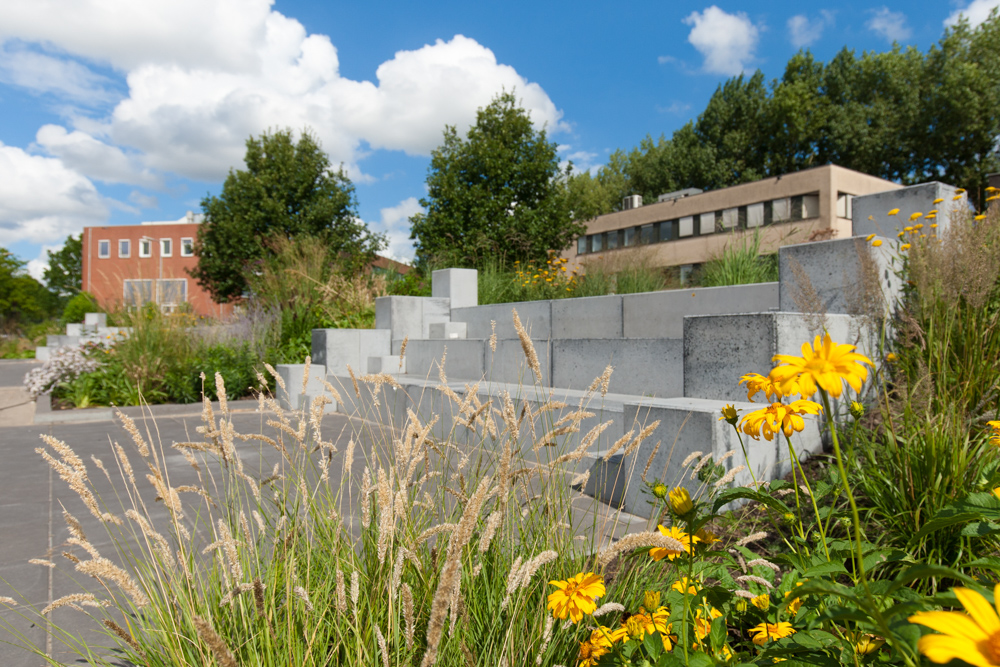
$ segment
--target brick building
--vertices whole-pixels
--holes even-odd
[[[186,271],[196,266],[198,260],[194,253],[194,243],[202,216],[189,213],[178,221],[146,222],[136,225],[84,227],[82,242],[82,289],[94,295],[100,305],[106,309],[155,302],[167,313],[187,303],[195,314],[213,317],[225,317],[232,313],[233,305],[215,303],[209,294]]]

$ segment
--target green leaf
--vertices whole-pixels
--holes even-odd
[[[844,565],[843,561],[837,560],[831,560],[811,567],[802,573],[802,578],[806,579],[810,579],[827,575],[847,574],[848,572]]]
[[[790,512],[790,508],[786,504],[766,493],[743,487],[737,487],[722,491],[717,497],[713,505],[713,513],[718,511],[719,508],[737,499],[746,499],[755,501],[764,504],[782,514]]]
[[[944,578],[953,578],[974,585],[976,584],[975,580],[958,570],[944,566],[923,564],[917,564],[901,572],[893,581],[887,593],[891,595],[895,591],[913,581],[920,579],[925,579],[933,577]]]
[[[989,522],[1000,521],[1000,500],[993,493],[974,493],[959,501],[944,507],[914,535],[914,540],[918,540],[932,533],[942,529],[979,520]]]
[[[663,643],[659,632],[655,632],[644,637],[643,645],[646,650],[647,655],[654,661],[658,659],[661,653],[663,653]]]

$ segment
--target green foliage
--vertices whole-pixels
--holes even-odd
[[[464,139],[452,125],[445,128],[443,144],[433,151],[427,179],[428,196],[420,201],[427,211],[411,218],[412,227],[411,238],[416,240],[418,263],[479,268],[496,258],[507,263],[532,260],[545,261],[548,252],[564,250],[585,228],[571,220],[556,144],[548,140],[545,130],[536,131],[527,112],[519,105],[513,93],[503,92],[477,114],[477,120]]]
[[[777,255],[759,255],[761,240],[759,230],[755,230],[754,235],[743,235],[739,242],[734,234],[720,256],[712,259],[702,266],[699,279],[699,284],[706,287],[745,284],[765,282],[776,282],[778,278],[778,270]]]
[[[247,289],[246,272],[254,270],[257,261],[268,258],[270,240],[274,238],[315,237],[321,240],[337,258],[340,269],[349,274],[368,264],[385,242],[382,236],[370,232],[357,216],[354,188],[343,169],[332,170],[329,159],[310,132],[303,132],[296,143],[290,130],[280,130],[247,140],[246,170],[231,170],[218,197],[207,197],[201,200],[206,222],[200,226],[196,243],[198,265],[191,275],[220,302],[228,302],[241,298]]]
[[[61,320],[65,323],[78,323],[83,322],[87,313],[92,313],[103,312],[94,297],[88,292],[80,291],[68,300],[63,310]]]
[[[48,267],[44,270],[43,278],[50,291],[62,299],[68,298],[78,293],[82,288],[82,232],[78,237],[68,236],[62,248],[54,252],[48,250]]]
[[[660,194],[689,187],[716,189],[831,163],[906,184],[940,180],[967,188],[973,201],[982,204],[987,174],[1000,170],[996,139],[1000,132],[1000,18],[993,16],[973,28],[966,20],[946,29],[940,41],[924,53],[913,47],[858,54],[845,48],[824,64],[806,50],[789,59],[782,77],[768,84],[761,72],[733,77],[719,86],[698,118],[675,131],[670,138],[648,136],[628,154],[618,150],[595,177],[585,173],[569,177],[570,208],[583,220],[619,209],[624,195],[639,194],[651,202]]]
[[[41,321],[51,313],[53,305],[51,296],[39,282],[25,272],[25,262],[19,260],[7,250],[0,246],[0,330],[6,331],[17,330],[26,325]]]

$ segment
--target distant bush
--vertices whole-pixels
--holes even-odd
[[[67,303],[61,318],[64,323],[75,323],[82,322],[85,318],[85,314],[89,313],[102,312],[102,310],[92,295],[87,292],[81,291],[70,299]]]
[[[778,268],[777,255],[760,255],[761,238],[759,230],[755,230],[754,235],[744,235],[739,241],[734,234],[721,255],[703,264],[698,282],[703,286],[722,286],[778,281]]]

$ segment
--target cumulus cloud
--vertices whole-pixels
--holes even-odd
[[[25,88],[35,93],[54,93],[80,103],[92,104],[112,101],[117,95],[109,89],[110,80],[98,74],[79,62],[64,58],[60,58],[28,49],[24,44],[0,45],[0,82]]]
[[[134,189],[129,195],[129,200],[141,208],[150,209],[155,209],[159,207],[159,203],[157,197],[143,193]]]
[[[389,242],[388,248],[380,253],[395,260],[410,263],[415,255],[415,249],[410,238],[411,225],[408,218],[423,210],[417,198],[411,197],[402,201],[395,206],[380,209],[380,221],[366,223],[371,230],[387,234]]]
[[[682,21],[692,27],[687,40],[704,56],[704,69],[708,72],[729,75],[736,75],[742,73],[753,59],[759,39],[760,29],[754,25],[744,12],[730,14],[714,5],[701,12],[694,12]]]
[[[965,17],[973,27],[977,26],[985,21],[993,10],[1000,6],[1000,0],[974,0],[966,7],[957,9],[944,20],[944,26],[952,26],[958,23],[961,17]]]
[[[162,179],[141,166],[137,158],[126,155],[120,148],[106,144],[79,130],[70,132],[58,125],[47,124],[41,127],[36,134],[36,143],[51,155],[59,157],[66,166],[91,178],[107,183],[139,184],[149,186],[160,186]]]
[[[44,284],[44,273],[49,265],[48,252],[50,251],[54,253],[61,249],[64,244],[52,245],[47,244],[42,246],[38,256],[30,260],[26,264],[27,273]]]
[[[832,12],[821,9],[820,16],[812,19],[803,14],[797,15],[788,19],[787,24],[790,41],[795,48],[803,48],[809,46],[819,40],[825,28],[834,24],[834,16]]]
[[[893,12],[886,5],[880,8],[869,10],[872,16],[865,24],[869,30],[881,36],[888,41],[893,42],[906,40],[911,34],[911,30],[907,25],[906,16],[901,12]]]
[[[28,154],[24,150],[0,143],[0,246],[8,247],[18,241],[51,242],[79,232],[84,225],[97,224],[106,220],[108,212],[106,200],[100,195],[90,180],[65,166],[59,159]]]

